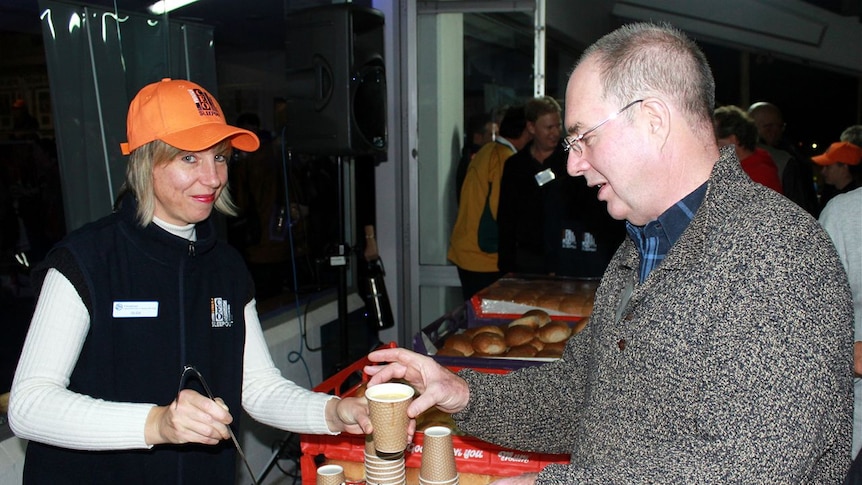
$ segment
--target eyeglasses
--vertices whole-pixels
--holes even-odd
[[[581,143],[585,138],[587,136],[608,122],[613,120],[626,110],[634,105],[643,101],[643,99],[639,99],[628,104],[615,113],[611,115],[607,118],[579,135],[568,136],[561,142],[565,152],[568,152],[573,149],[578,155],[582,155],[583,151]]]

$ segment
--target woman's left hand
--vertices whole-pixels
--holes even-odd
[[[354,434],[368,434],[372,431],[366,398],[347,397],[340,399],[332,399],[327,402],[326,411],[327,424],[332,431],[342,432],[342,431]]]

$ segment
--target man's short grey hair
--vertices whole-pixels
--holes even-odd
[[[852,143],[855,145],[862,147],[862,125],[852,125],[843,131],[840,137],[840,141],[844,141]]]
[[[599,94],[621,106],[636,100],[653,96],[668,101],[681,110],[690,125],[707,134],[713,131],[712,119],[715,102],[715,81],[707,59],[697,44],[678,29],[666,23],[659,24],[645,22],[628,24],[606,35],[585,50],[578,63],[591,59],[598,63],[604,92]]]

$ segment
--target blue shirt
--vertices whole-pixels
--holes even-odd
[[[656,219],[643,226],[636,226],[626,221],[626,228],[640,255],[639,274],[639,282],[642,283],[650,273],[654,269],[663,261],[671,247],[680,237],[691,221],[702,202],[706,191],[707,184],[705,181],[700,187],[669,208]]]

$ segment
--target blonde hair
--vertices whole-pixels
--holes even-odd
[[[127,164],[126,177],[121,193],[130,192],[136,197],[138,203],[137,212],[138,221],[143,228],[153,221],[156,203],[153,180],[153,170],[158,165],[167,163],[186,150],[179,149],[159,140],[155,140],[139,147],[132,151]],[[214,204],[214,208],[221,213],[230,216],[238,215],[238,210],[226,186],[220,193]],[[226,139],[213,147],[218,153],[223,154],[229,159],[232,151],[230,140]]]

